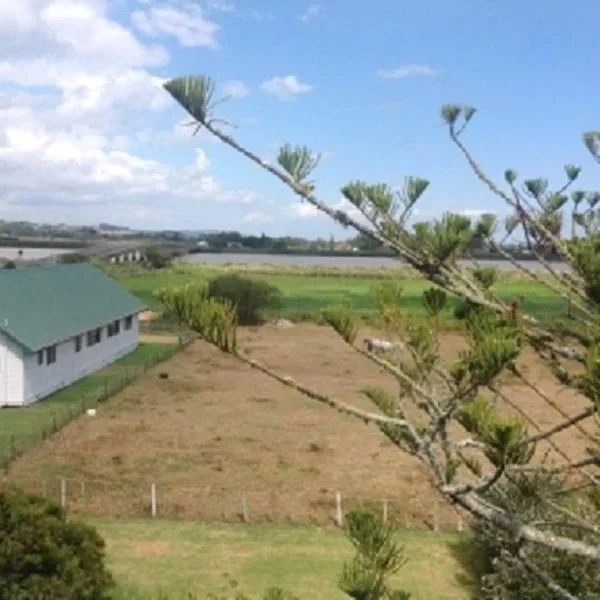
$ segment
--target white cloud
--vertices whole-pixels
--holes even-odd
[[[195,147],[205,141],[201,134],[191,139],[189,127],[183,131],[194,147],[178,147],[185,163],[170,157],[175,138],[163,116],[170,106],[175,113],[174,102],[161,87],[163,80],[151,70],[166,65],[170,56],[162,47],[146,43],[109,16],[106,0],[19,0],[19,11],[14,9],[14,2],[0,0],[0,87],[0,110],[0,212],[9,218],[71,222],[121,221],[162,226],[168,222],[189,223],[194,210],[219,203],[249,205],[258,198],[251,190],[228,190],[211,175],[206,152]],[[202,31],[192,29],[187,30],[190,42],[210,44],[211,29]],[[158,145],[165,159],[149,158],[153,142]],[[161,124],[158,131],[149,127],[157,118]],[[197,17],[201,13],[188,9],[186,14]]]
[[[250,89],[242,81],[234,80],[226,81],[221,84],[222,91],[226,96],[230,96],[233,98],[244,98],[250,94]]]
[[[471,209],[468,208],[457,211],[459,212],[457,213],[470,218],[476,219],[486,214],[496,214],[495,211],[491,211],[488,209]]]
[[[312,4],[307,7],[306,11],[299,17],[299,21],[306,23],[322,15],[323,13],[323,6],[319,4]]]
[[[228,13],[234,13],[238,11],[235,5],[227,0],[207,0],[206,5],[208,10],[213,10]]]
[[[421,76],[434,77],[440,74],[439,70],[428,65],[408,64],[395,69],[380,69],[377,74],[380,78],[391,79],[400,79],[417,76]]]
[[[220,28],[217,24],[207,19],[199,6],[191,4],[184,9],[166,4],[154,5],[147,11],[138,10],[132,13],[131,20],[135,27],[149,36],[160,36],[169,35],[175,37],[183,47],[201,47],[216,48],[220,47],[215,36]]]
[[[298,202],[291,205],[290,207],[293,218],[304,219],[311,219],[320,216],[322,213],[316,208],[313,205],[306,202]]]
[[[266,93],[274,96],[281,100],[293,100],[297,95],[309,92],[313,89],[313,86],[300,82],[295,74],[284,76],[276,76],[260,85],[261,89]]]
[[[196,149],[196,154],[195,165],[199,171],[206,171],[210,163],[205,153],[202,149]]]
[[[310,203],[301,201],[293,204],[289,206],[290,214],[290,218],[302,219],[329,218],[326,214],[318,209]],[[332,209],[344,212],[354,219],[359,219],[363,218],[359,210],[350,203],[345,198],[341,198],[337,203],[330,205]]]
[[[244,216],[243,221],[246,222],[263,223],[270,222],[274,220],[274,214],[260,211],[255,211],[249,213]]]

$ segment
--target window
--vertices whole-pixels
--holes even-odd
[[[38,365],[42,365],[44,361],[44,354],[43,350],[39,350],[37,354],[37,359]]]
[[[56,361],[56,346],[51,346],[46,349],[46,363],[47,365],[54,364]]]
[[[75,337],[75,352],[80,352],[82,348],[82,336],[80,335]]]
[[[124,326],[125,330],[130,330],[132,327],[133,321],[133,317],[131,316],[127,317],[126,317]]]
[[[108,337],[112,337],[113,336],[119,334],[120,330],[120,322],[121,321],[117,320],[108,325],[107,328]]]
[[[86,335],[87,339],[87,345],[88,347],[93,346],[101,342],[101,333],[102,329],[101,328],[97,328],[97,329],[89,331],[88,331]]]

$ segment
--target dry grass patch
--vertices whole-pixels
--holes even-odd
[[[159,516],[239,521],[244,491],[250,520],[330,524],[335,514],[335,493],[339,489],[346,499],[345,510],[365,502],[379,509],[387,498],[389,514],[405,525],[432,524],[435,512],[442,528],[456,528],[457,516],[453,508],[437,504],[425,472],[418,461],[397,450],[375,427],[368,426],[313,402],[198,341],[99,408],[98,417],[79,419],[13,464],[9,478],[39,490],[45,479],[47,493],[59,498],[57,476],[71,477],[66,489],[69,506],[74,513],[128,517],[148,515],[151,483],[156,481]],[[393,382],[371,363],[347,347],[330,328],[305,323],[285,330],[269,327],[242,329],[239,342],[252,356],[310,386],[368,409],[372,405],[359,391],[369,385],[382,385],[393,393]],[[521,362],[531,378],[570,415],[580,409],[584,401],[556,385],[531,352],[525,352]],[[557,413],[530,389],[511,380],[506,396],[544,428],[559,422]],[[574,429],[557,436],[562,450],[570,456],[579,456],[585,446],[585,437]],[[465,343],[458,334],[449,333],[442,340],[443,353],[451,359]],[[168,372],[168,379],[159,379],[158,372]]]

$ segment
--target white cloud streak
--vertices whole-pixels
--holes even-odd
[[[267,94],[272,95],[282,101],[287,101],[292,100],[299,95],[307,93],[313,90],[313,86],[305,83],[301,83],[296,75],[291,74],[284,76],[276,76],[262,83],[260,87],[263,92]]]

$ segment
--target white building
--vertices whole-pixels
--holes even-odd
[[[0,406],[23,406],[34,402],[98,370],[135,349],[139,342],[139,314],[145,308],[138,299],[101,271],[88,264],[63,264],[0,270]]]

